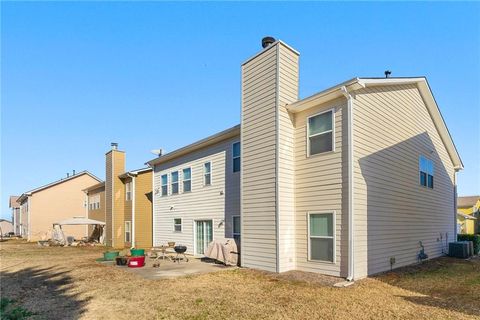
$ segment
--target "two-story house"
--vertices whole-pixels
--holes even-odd
[[[263,49],[242,64],[241,125],[237,126],[147,162],[153,168],[153,245],[159,245],[171,241],[187,245],[189,253],[200,255],[212,239],[237,237],[241,243],[241,266],[276,272],[299,270],[341,276],[351,280],[416,262],[422,245],[430,258],[445,254],[448,242],[456,238],[456,173],[463,165],[425,77],[397,78],[354,78],[321,91],[307,98],[299,99],[299,52],[282,42],[269,37],[262,40]]]

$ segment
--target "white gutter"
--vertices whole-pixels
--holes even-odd
[[[135,180],[136,176],[134,175],[132,175],[132,235],[131,244],[134,249],[135,247],[135,199],[136,199],[135,195],[136,191],[135,184]]]
[[[354,238],[354,194],[353,196],[354,189],[353,166],[354,164],[353,147],[353,106],[354,108],[353,98],[344,85],[340,88],[342,93],[347,99],[347,122],[348,155],[348,268],[347,281],[353,281],[355,277],[354,270],[355,265],[354,262],[355,252],[354,247],[355,243]]]

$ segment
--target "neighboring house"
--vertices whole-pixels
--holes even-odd
[[[7,235],[12,232],[14,232],[13,223],[10,221],[4,219],[0,219],[0,234],[3,236]]]
[[[106,221],[105,204],[105,182],[101,182],[87,188],[83,190],[86,194],[85,198],[86,210],[87,212],[86,217],[91,219],[104,222]],[[88,232],[89,236],[92,233],[95,226],[88,226]]]
[[[125,167],[126,157],[125,152],[118,150],[117,144],[112,144],[113,149],[106,153],[105,207],[106,237],[106,244],[116,248],[128,248],[132,247],[145,248],[152,248],[152,168],[145,168],[126,172]]]
[[[22,194],[17,200],[20,206],[20,222],[22,230],[21,235],[31,241],[41,240],[50,238],[53,223],[66,219],[78,216],[85,217],[85,195],[82,190],[102,181],[87,171],[81,172],[29,191]],[[85,226],[64,226],[63,230],[66,236],[72,236],[79,239],[87,235],[87,230]]]
[[[214,239],[234,238],[234,228],[239,232],[240,224],[240,127],[236,126],[153,160],[148,163],[155,168],[154,195],[155,202],[153,242],[156,247],[171,241],[187,246],[187,253],[191,254],[202,255],[210,242]]]
[[[20,223],[20,206],[17,201],[18,197],[19,196],[10,196],[9,201],[9,207],[12,211],[11,216],[12,214],[13,231],[15,235],[20,236],[21,236],[21,233],[22,227]]]
[[[425,78],[355,78],[329,88],[304,99],[299,99],[299,52],[280,41],[263,40],[264,49],[242,64],[242,100],[240,133],[235,127],[147,162],[154,169],[153,218],[153,244],[157,246],[169,241],[186,244],[189,253],[200,253],[210,239],[240,236],[242,266],[276,272],[299,270],[341,276],[351,280],[387,270],[406,265],[417,262],[421,242],[430,258],[445,254],[447,242],[455,240],[456,190],[456,173],[463,165]],[[209,172],[212,186],[204,186]]]
[[[478,219],[480,215],[480,196],[472,196],[458,197],[457,202],[457,223],[458,233],[465,234],[471,234],[480,233],[479,227],[479,223]]]

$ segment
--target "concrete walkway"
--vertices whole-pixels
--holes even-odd
[[[227,266],[208,261],[200,261],[202,260],[191,256],[188,256],[189,261],[187,262],[182,260],[180,263],[167,260],[163,261],[162,259],[155,261],[154,259],[146,257],[146,265],[141,268],[130,268],[126,266],[115,266],[118,267],[147,279],[168,279],[190,275],[201,274],[229,270],[236,268],[235,266]],[[153,263],[160,264],[160,267],[153,267]]]

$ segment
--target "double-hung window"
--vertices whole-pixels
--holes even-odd
[[[125,242],[131,242],[131,221],[125,221]]]
[[[167,174],[165,174],[161,176],[161,195],[163,196],[167,196],[168,194],[168,178]]]
[[[232,149],[233,167],[233,172],[239,172],[240,170],[241,164],[240,143],[241,142],[237,142],[233,144]]]
[[[433,161],[422,156],[420,156],[419,159],[419,173],[420,185],[429,188],[433,189],[434,187],[434,165]]]
[[[333,110],[329,110],[313,116],[308,118],[307,128],[308,142],[307,140],[308,156],[313,155],[331,151],[335,150],[334,149],[334,118],[334,114]]]
[[[182,230],[182,219],[180,218],[175,218],[174,221],[174,231],[177,232],[181,232]]]
[[[208,186],[211,185],[211,162],[208,162],[204,163],[204,186]]]
[[[179,171],[175,171],[171,173],[171,193],[173,194],[177,194],[179,193],[178,172]]]
[[[132,199],[132,183],[131,181],[126,183],[126,193],[125,200],[127,201],[131,201]]]
[[[308,256],[309,260],[316,261],[334,262],[334,255],[335,251],[334,247],[335,243],[334,226],[334,213],[310,213],[308,216],[308,233],[309,249]]]
[[[183,169],[183,192],[190,192],[191,190],[191,168],[185,168],[187,169]]]

